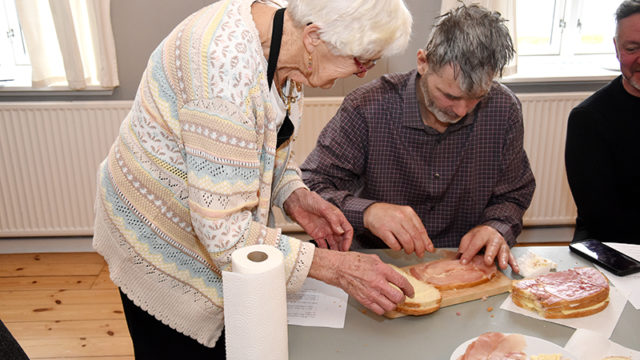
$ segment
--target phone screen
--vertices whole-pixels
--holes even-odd
[[[604,244],[597,240],[591,239],[590,239],[570,244],[570,249],[574,252],[598,264],[617,275],[625,275],[640,271],[640,262]]]

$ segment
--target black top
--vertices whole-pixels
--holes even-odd
[[[269,88],[271,88],[274,78],[281,47],[281,43],[283,31],[284,19],[284,13],[287,8],[281,8],[275,11],[273,22],[272,31],[272,37],[270,45],[270,53],[268,61],[268,66],[267,73]],[[287,112],[282,124],[277,133],[277,141],[276,148],[278,148],[288,140],[293,134],[294,130],[294,126],[289,117],[289,110],[287,107]]]
[[[589,238],[594,238],[607,242],[622,242],[640,244],[638,229],[640,222],[640,138],[640,98],[632,96],[622,87],[622,78],[618,77],[588,98],[572,110],[569,117],[565,155],[566,170],[570,186],[578,211],[574,241]]]

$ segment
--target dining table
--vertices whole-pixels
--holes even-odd
[[[344,327],[339,329],[334,328],[288,325],[289,359],[311,360],[344,359],[376,359],[405,360],[414,359],[437,360],[449,360],[452,354],[461,344],[486,332],[516,333],[542,339],[563,348],[576,329],[501,309],[501,305],[509,296],[509,291],[501,294],[440,308],[431,314],[419,316],[407,316],[391,319],[376,314],[349,297],[347,305]],[[612,342],[640,352],[640,310],[636,310],[631,303],[626,302],[622,313],[610,338]],[[557,272],[579,266],[594,266],[590,262],[574,254],[565,246],[517,246],[511,249],[516,258],[530,250],[557,263]],[[382,261],[401,267],[436,259],[438,255],[428,254],[423,258],[387,249],[367,249],[358,251],[378,255]],[[523,278],[509,268],[502,273],[513,280]]]

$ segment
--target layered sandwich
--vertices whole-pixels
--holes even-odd
[[[391,318],[398,317],[398,313],[406,315],[413,315],[417,316],[431,313],[439,309],[441,301],[441,293],[437,288],[427,283],[420,281],[401,269],[393,265],[389,265],[405,277],[413,287],[415,293],[413,298],[407,297],[403,303],[397,305],[396,312],[389,312],[384,315]]]
[[[514,281],[512,288],[512,301],[518,306],[536,312],[544,318],[571,318],[587,316],[597,313],[606,308],[609,302],[609,283],[607,278],[597,269],[590,267],[579,267],[564,271],[547,274],[528,279]]]
[[[495,264],[487,265],[484,262],[484,258],[480,255],[475,255],[471,261],[464,265],[457,259],[444,259],[420,264],[410,267],[410,273],[416,278],[424,282],[429,283],[436,287],[441,291],[466,288],[476,286],[490,281],[497,273],[497,268]]]

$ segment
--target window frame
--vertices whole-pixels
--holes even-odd
[[[578,47],[577,43],[580,33],[576,22],[582,15],[583,6],[586,0],[556,0],[556,10],[560,3],[564,8],[562,17],[555,16],[553,26],[559,28],[561,18],[565,24],[560,35],[561,42],[558,54],[518,54],[518,69],[516,74],[505,77],[501,80],[506,83],[546,83],[561,82],[568,83],[602,81],[610,81],[620,74],[618,61],[615,55],[615,49],[613,45],[613,38],[610,39],[610,52],[603,53],[576,51]],[[611,28],[615,28],[614,14],[611,14]]]
[[[113,95],[115,89],[88,83],[85,89],[73,89],[66,84],[37,87],[32,87],[32,70],[25,39],[20,22],[16,5],[16,0],[0,0],[0,9],[2,13],[0,17],[0,51],[12,53],[6,57],[5,61],[0,53],[0,97],[9,96],[25,96],[29,97],[38,96],[106,96]],[[9,31],[13,32],[14,39],[20,39],[14,42],[7,36]],[[2,79],[2,75],[6,71],[13,75],[12,79],[8,76]]]

